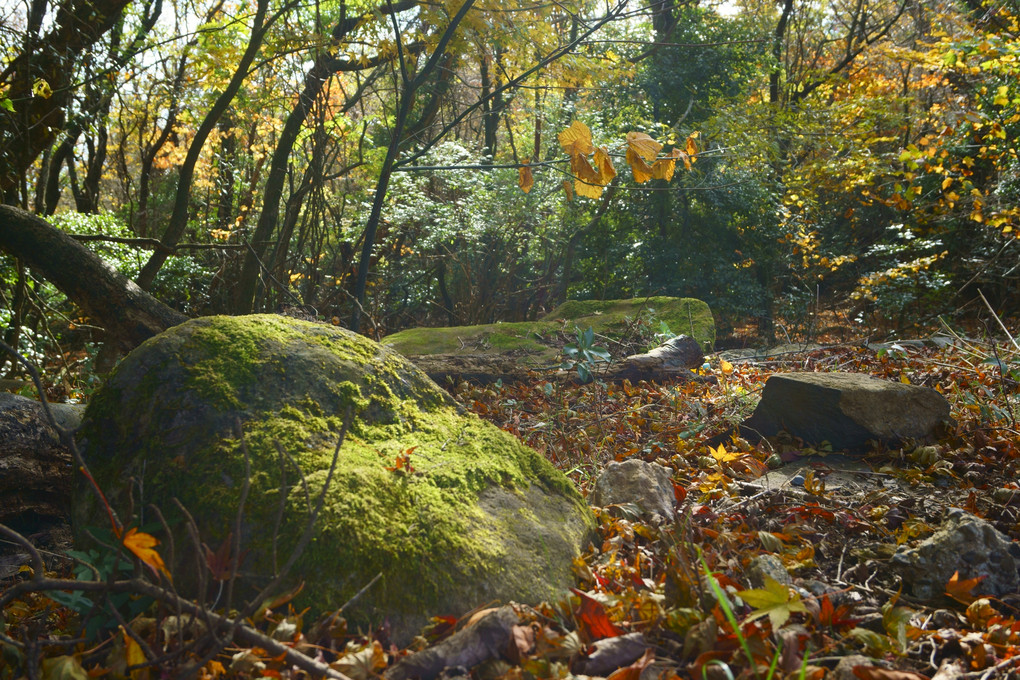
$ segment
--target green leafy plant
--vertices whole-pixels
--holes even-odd
[[[595,345],[595,335],[592,326],[584,330],[576,329],[576,342],[565,345],[564,352],[567,358],[560,366],[565,370],[575,369],[583,382],[589,382],[592,378],[593,371],[596,364],[602,362],[607,363],[612,360],[609,351],[604,347]]]
[[[84,635],[87,640],[95,640],[105,631],[116,629],[121,620],[131,620],[150,606],[155,600],[128,592],[110,593],[96,597],[87,595],[84,591],[53,591],[46,592],[49,598],[75,612],[82,618]],[[121,555],[113,551],[100,552],[94,549],[86,551],[68,550],[66,554],[78,563],[74,570],[77,581],[107,581],[118,578],[130,578],[135,566]]]

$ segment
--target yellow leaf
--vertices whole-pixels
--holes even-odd
[[[724,374],[728,375],[732,373],[734,369],[733,365],[729,362],[724,359],[720,359],[720,369]]]
[[[941,187],[943,191],[949,188],[952,184],[953,180],[951,177],[947,177],[942,180]]]
[[[44,99],[49,99],[52,95],[52,90],[50,85],[45,79],[39,78],[33,84],[32,90],[35,95]]]
[[[675,148],[668,157],[662,159],[656,160],[652,167],[652,175],[654,179],[660,179],[668,182],[672,179],[675,169],[676,159],[680,157],[681,152]]]
[[[135,527],[127,531],[122,540],[124,546],[136,556],[155,573],[163,573],[170,581],[171,577],[161,557],[154,548],[160,542],[150,534],[138,531]]]
[[[598,174],[598,183],[604,186],[613,180],[617,174],[609,156],[608,151],[605,147],[597,147],[594,153],[594,164]]]
[[[645,133],[635,132],[628,132],[626,138],[628,149],[628,155],[632,151],[638,156],[649,162],[654,161],[662,147],[662,144],[658,143]]]
[[[568,201],[573,201],[573,188],[572,183],[568,180],[563,180],[562,185]]]
[[[694,133],[688,137],[686,141],[685,148],[686,153],[691,157],[692,163],[698,151],[696,144],[694,140],[699,136],[699,133]]]
[[[600,197],[603,191],[604,187],[598,184],[587,182],[581,179],[577,179],[574,183],[574,191],[577,195],[592,199],[596,199]]]
[[[519,168],[519,186],[524,193],[528,193],[534,185],[534,180],[531,168],[527,165],[526,165]]]
[[[720,444],[716,450],[709,446],[709,450],[712,456],[719,462],[727,462],[737,460],[740,456],[740,454],[736,453],[727,452],[722,444]]]
[[[577,178],[586,182],[594,184],[600,184],[598,174],[584,155],[571,155],[571,170]]]
[[[774,630],[778,630],[789,618],[792,612],[807,612],[806,607],[798,594],[786,586],[781,584],[767,574],[764,578],[765,587],[761,589],[754,589],[736,592],[738,596],[751,606],[755,608],[745,620],[745,623],[767,615]]]
[[[900,381],[901,383],[909,385],[911,383],[907,375],[905,374],[901,374]]]
[[[138,643],[122,628],[124,642],[125,660],[127,667],[145,664],[147,660],[143,651]],[[129,673],[132,680],[146,680],[149,676],[149,670],[146,668],[136,668]]]
[[[575,120],[567,129],[558,134],[558,138],[565,152],[572,157],[580,155],[586,156],[592,153],[594,149],[592,142],[590,129],[581,121]]]
[[[639,183],[644,183],[652,178],[652,169],[645,160],[629,147],[626,153],[626,159],[632,170],[635,181]]]

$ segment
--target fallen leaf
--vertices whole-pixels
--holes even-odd
[[[968,605],[976,600],[978,596],[972,594],[973,589],[987,576],[982,575],[974,578],[962,580],[959,579],[959,572],[957,571],[952,576],[946,586],[946,594],[953,599]]]
[[[745,621],[752,621],[767,615],[774,630],[778,630],[789,618],[793,612],[808,612],[799,594],[766,574],[764,588],[738,591],[737,595],[755,609]]]
[[[645,650],[644,654],[639,659],[628,666],[618,669],[608,676],[608,680],[639,680],[643,670],[654,661],[655,655],[653,649],[650,648]]]
[[[580,604],[574,614],[583,640],[589,643],[605,638],[622,635],[624,631],[615,625],[609,618],[602,604],[582,591],[575,589],[570,590],[580,598]]]

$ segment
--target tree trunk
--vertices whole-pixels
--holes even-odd
[[[164,305],[124,277],[71,237],[32,214],[11,206],[0,206],[0,249],[22,260],[39,275],[52,283],[108,333],[107,343],[126,353],[148,338],[184,321],[187,317]]]

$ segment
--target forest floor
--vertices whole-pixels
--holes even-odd
[[[598,540],[577,564],[578,587],[560,601],[515,609],[516,624],[502,643],[475,641],[477,667],[449,669],[444,677],[472,676],[477,680],[610,676],[612,680],[774,678],[877,678],[886,680],[1015,677],[1020,669],[1020,597],[977,597],[978,581],[952,578],[939,601],[913,599],[888,561],[896,549],[931,537],[951,506],[985,519],[1014,542],[1020,538],[1020,432],[1016,420],[1020,382],[1020,353],[1013,344],[959,339],[949,346],[839,344],[786,353],[766,360],[729,361],[713,354],[700,371],[708,380],[577,385],[536,372],[529,381],[503,385],[447,385],[464,406],[542,452],[587,494],[607,462],[635,457],[667,466],[674,479],[677,520],[664,522],[643,518],[627,505],[598,509]],[[706,440],[727,433],[753,410],[765,380],[775,372],[845,370],[937,389],[950,401],[956,426],[937,444],[876,451],[853,459],[788,440],[754,445],[736,438],[710,448]],[[360,637],[350,634],[317,639],[311,631],[325,629],[286,614],[285,607],[256,625],[275,636],[287,622],[289,644],[313,654],[354,680],[383,676],[398,679],[398,664],[423,648],[441,656],[473,624],[441,619],[410,649],[393,649],[382,634]],[[177,673],[148,668],[126,634],[98,648],[43,652],[42,680],[126,677],[139,680]],[[297,677],[307,674],[254,644],[188,667],[192,677]],[[8,606],[0,633],[72,636],[76,615],[36,592]],[[754,575],[756,557],[774,555],[791,584],[778,587]],[[18,678],[25,658],[0,639],[0,678]],[[769,472],[781,462],[798,470],[777,478]]]
[[[927,676],[987,678],[1014,674],[1020,650],[1020,597],[979,598],[975,582],[961,579],[946,584],[946,597],[933,601],[913,600],[888,562],[897,547],[915,545],[936,531],[951,506],[985,519],[1012,540],[1020,539],[1020,432],[1016,423],[1020,366],[1015,346],[958,339],[942,348],[887,344],[878,349],[857,342],[789,352],[766,360],[739,362],[709,356],[703,373],[715,377],[713,382],[569,386],[542,379],[501,387],[460,386],[455,395],[464,405],[540,450],[587,491],[607,462],[635,457],[666,466],[674,475],[679,520],[664,525],[645,522],[628,507],[600,511],[600,545],[584,560],[582,589],[600,602],[601,612],[618,632],[640,632],[655,652],[654,666],[685,677],[821,677],[846,655],[863,654],[884,664],[847,677],[900,678]],[[769,374],[794,371],[848,371],[935,388],[949,399],[957,426],[935,445],[880,450],[852,459],[791,440],[754,445],[730,439],[722,449],[708,447],[706,440],[725,433],[750,414]],[[752,585],[755,558],[767,552],[779,557],[796,587],[763,597]],[[721,605],[705,575],[710,571],[729,598]],[[777,453],[786,470],[794,466],[799,474],[768,474]]]

